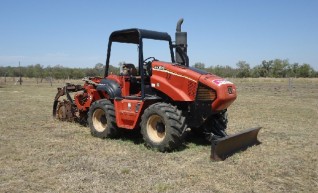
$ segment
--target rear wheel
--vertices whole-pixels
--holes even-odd
[[[118,136],[118,129],[116,123],[115,113],[114,106],[109,100],[104,99],[96,101],[92,104],[89,110],[88,115],[88,120],[89,126],[91,130],[91,134],[96,137],[103,138],[110,137],[108,138],[113,138]]]
[[[174,150],[182,144],[183,140],[183,135],[186,128],[185,117],[183,116],[181,111],[169,104],[163,103],[155,103],[147,108],[142,116],[141,127],[141,131],[144,140],[147,146],[158,150],[162,152]]]

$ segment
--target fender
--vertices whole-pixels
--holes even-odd
[[[113,99],[117,97],[122,97],[121,90],[120,86],[116,81],[108,79],[102,79],[101,81],[96,88],[97,91],[104,91],[109,95],[110,99]]]

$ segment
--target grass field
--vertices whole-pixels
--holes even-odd
[[[209,161],[210,151],[210,146],[197,144],[194,140],[189,140],[184,150],[170,153],[159,153],[148,149],[137,139],[124,138],[115,140],[103,140],[92,137],[88,128],[79,125],[75,123],[59,122],[52,119],[52,104],[56,91],[56,86],[63,86],[63,82],[55,83],[52,88],[49,83],[36,84],[35,80],[31,82],[25,81],[22,86],[15,85],[11,82],[4,83],[0,77],[0,192],[318,192],[318,79],[293,79],[289,86],[289,79],[231,79],[238,87],[238,98],[229,109],[229,126],[228,133],[235,133],[244,129],[256,126],[264,126],[258,137],[262,144],[236,154],[222,162],[213,162]]]

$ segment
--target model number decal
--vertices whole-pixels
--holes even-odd
[[[153,69],[158,70],[165,70],[165,67],[161,66],[154,66]]]

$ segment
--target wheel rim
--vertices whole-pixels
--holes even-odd
[[[96,109],[93,114],[92,119],[93,125],[95,129],[99,132],[103,132],[106,128],[107,126],[107,122],[106,115],[104,111],[105,110],[100,109]]]
[[[158,115],[153,115],[151,116],[150,116],[147,122],[147,132],[150,139],[151,140],[154,142],[159,143],[163,141],[166,135],[165,126],[163,119]]]

